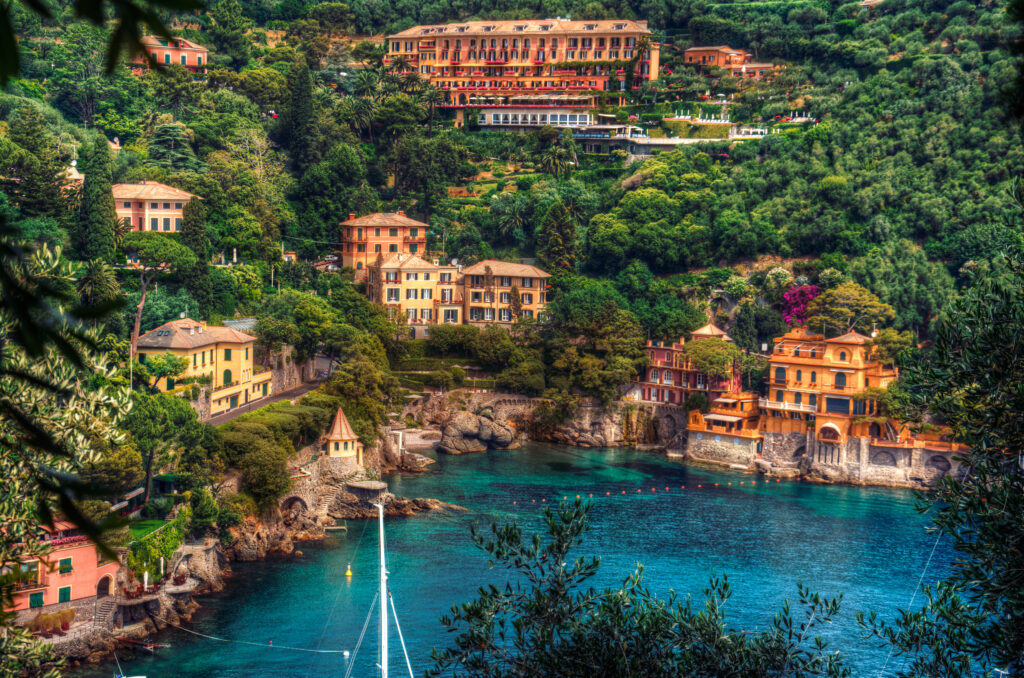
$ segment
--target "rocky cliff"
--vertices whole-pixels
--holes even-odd
[[[513,449],[519,446],[512,424],[496,420],[493,415],[487,416],[459,410],[444,427],[438,449],[451,454],[460,454],[484,451],[490,449]]]

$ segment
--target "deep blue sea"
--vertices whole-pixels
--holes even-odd
[[[887,619],[910,600],[936,539],[924,531],[929,519],[916,513],[911,491],[814,485],[795,481],[765,482],[762,477],[686,466],[657,454],[615,448],[594,450],[532,445],[520,449],[454,457],[441,455],[429,474],[387,476],[392,492],[405,497],[430,497],[464,506],[468,512],[426,514],[386,521],[391,590],[416,676],[430,665],[430,650],[449,639],[438,618],[455,603],[472,599],[480,585],[506,582],[506,570],[489,570],[486,556],[470,540],[470,525],[517,519],[528,531],[538,529],[543,503],[593,494],[592,527],[577,555],[599,555],[603,562],[595,586],[617,584],[643,562],[646,584],[659,595],[672,590],[699,598],[711,574],[728,575],[734,594],[727,607],[730,623],[745,630],[763,628],[785,599],[796,602],[798,583],[827,596],[844,595],[840,617],[821,634],[844,652],[856,675],[879,675],[886,652],[860,638],[854,613],[873,609]],[[281,646],[352,651],[378,586],[376,521],[349,521],[349,533],[319,545],[303,544],[303,560],[234,564],[234,575],[223,593],[199,599],[202,607],[188,627],[202,633],[258,645],[210,640],[170,628],[158,637],[171,648],[120,658],[125,674],[153,677],[343,676],[347,665],[342,655],[299,652]],[[376,676],[377,640],[374,618],[355,662],[352,676]],[[951,551],[941,543],[923,580],[930,585],[947,572]],[[403,676],[404,665],[392,627],[391,672]],[[75,670],[77,678],[112,676],[114,665]],[[343,576],[350,562],[354,577]]]

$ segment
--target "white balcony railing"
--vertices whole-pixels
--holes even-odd
[[[798,404],[794,403],[773,401],[762,397],[759,401],[759,406],[762,408],[801,412],[816,413],[817,409],[816,405],[804,404]]]

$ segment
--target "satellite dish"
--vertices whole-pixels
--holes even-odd
[[[458,261],[455,257],[451,260],[451,264],[454,265],[458,265]]]
[[[72,168],[77,166],[77,160],[72,160],[70,164]]]
[[[186,317],[186,313],[184,311],[180,313],[180,318],[183,319]]]

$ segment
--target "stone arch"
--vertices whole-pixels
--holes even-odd
[[[835,424],[831,423],[825,423],[819,430],[817,436],[819,440],[834,441],[838,441],[841,437],[841,432]]]
[[[297,509],[301,511],[307,511],[308,507],[304,499],[296,495],[293,495],[283,500],[280,505],[283,512],[293,512]]]
[[[951,468],[951,462],[943,455],[937,455],[930,456],[926,463],[926,467],[939,471],[943,473],[948,473]]]
[[[892,453],[883,450],[874,452],[871,456],[870,461],[873,465],[880,466],[896,467],[896,460]]]
[[[659,439],[666,441],[675,436],[679,428],[675,419],[671,414],[665,414],[655,420]]]
[[[792,459],[797,460],[805,456],[806,452],[806,445],[799,445],[793,452]]]
[[[96,588],[96,594],[97,598],[102,598],[110,595],[113,591],[113,576],[109,574],[102,577],[97,581]]]

